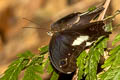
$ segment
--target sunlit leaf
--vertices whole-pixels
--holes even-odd
[[[58,80],[59,76],[55,71],[54,71],[50,80]]]
[[[49,62],[47,69],[47,71],[49,74],[53,72],[53,68],[51,64]]]
[[[31,58],[35,55],[29,51],[27,51],[24,53],[16,55],[19,57]]]
[[[18,80],[18,75],[19,75],[21,71],[25,66],[28,62],[26,59],[24,62],[24,58],[21,58],[13,62],[5,72],[4,75],[0,80]]]
[[[108,67],[110,67],[108,70],[99,76],[101,79],[102,80],[120,80],[120,49],[118,49],[119,47],[118,45],[116,48],[112,49],[112,53],[110,57],[106,60],[104,66],[103,64],[103,68]]]
[[[36,69],[36,67],[37,66],[32,65],[30,66],[26,69],[23,79],[24,80],[41,80],[43,79],[39,76],[41,75],[36,73],[39,72],[41,73],[41,70],[40,72],[41,68],[40,66],[39,68],[40,70]],[[38,65],[37,67],[38,69]],[[35,71],[37,70],[37,72]]]
[[[84,73],[85,66],[85,62],[87,54],[84,50],[77,59],[77,65],[79,70],[78,71],[78,80],[81,80]]]
[[[95,43],[93,47],[91,47],[91,49],[89,51],[88,55],[88,59],[86,61],[86,66],[85,70],[86,80],[96,80],[97,78],[97,67],[100,59],[100,55],[102,55],[104,51],[104,48],[106,48],[107,41],[108,39],[104,37],[100,37]]]
[[[88,11],[92,11],[96,9],[96,7],[94,6],[89,8],[88,7]]]
[[[48,47],[49,49],[48,45],[43,47],[38,49],[40,52],[40,54],[44,54],[48,52]]]

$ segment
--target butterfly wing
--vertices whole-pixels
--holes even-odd
[[[74,23],[75,25],[75,21],[79,21],[79,19],[78,15],[82,13],[78,12],[76,13],[72,13],[58,20],[51,25],[51,30],[54,31],[59,31],[64,30],[71,27]]]
[[[73,29],[66,30],[56,33],[53,35],[49,45],[50,59],[51,62],[54,67],[59,71],[63,73],[67,73],[67,74],[72,72],[76,70],[76,59],[83,50],[87,47],[91,46],[93,42],[99,38],[99,37],[104,35],[107,36],[109,35],[109,32],[105,32],[104,27],[103,29],[104,24],[103,21],[100,21],[96,22],[90,23],[86,25],[85,24],[83,29],[83,25],[81,29],[81,26],[77,26]]]
[[[76,37],[80,35],[77,33],[72,32],[68,32],[62,31],[64,32],[61,32],[54,34],[50,42],[49,47],[50,56],[50,60],[52,64],[55,68],[56,69],[61,72],[64,73],[69,73],[75,71],[76,67],[76,59],[78,55],[77,52],[78,54],[77,49],[78,48],[71,45],[74,40],[74,39],[78,38]]]
[[[90,21],[98,16],[104,9],[103,7],[99,7],[99,8],[94,9],[96,10],[84,12],[83,14],[79,14],[80,18],[80,21],[76,24],[79,25],[85,25],[89,23],[90,23]]]
[[[104,9],[103,7],[100,7],[92,11],[89,11],[82,13],[79,12],[70,14],[60,19],[51,25],[51,30],[54,31],[60,31],[71,28],[71,27],[75,27],[72,25],[76,25],[74,24],[79,25],[86,25],[84,24],[88,23],[94,18],[101,13]]]

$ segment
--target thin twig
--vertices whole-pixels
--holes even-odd
[[[77,80],[78,76],[78,72],[79,68],[78,70],[77,68],[76,73],[73,77],[72,80]]]
[[[106,1],[103,7],[106,8],[104,10],[100,15],[98,19],[98,21],[101,20],[103,20],[107,10],[111,1],[112,0],[106,0]]]
[[[117,10],[113,15],[109,16],[102,20],[105,20],[103,21],[110,19],[114,19],[119,13],[120,15],[120,10]]]

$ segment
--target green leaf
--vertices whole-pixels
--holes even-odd
[[[35,64],[39,64],[39,65],[43,63],[44,58],[43,54],[41,57],[41,55],[37,55],[33,57],[31,63],[30,62],[31,65]]]
[[[25,66],[28,62],[28,60],[24,60],[23,56],[22,58],[20,58],[12,63],[5,72],[4,75],[0,80],[18,80],[18,76],[21,71]]]
[[[41,76],[40,78],[40,73],[43,73],[42,67],[40,65],[36,66],[34,65],[29,66],[26,70],[23,78],[23,80],[42,80]]]
[[[40,54],[44,54],[48,52],[48,47],[49,49],[48,45],[43,47],[38,49],[40,52]]]
[[[86,66],[85,70],[86,80],[97,80],[97,67],[100,59],[100,55],[102,55],[104,51],[104,48],[106,48],[107,41],[108,39],[104,37],[101,37],[95,42],[94,47],[93,45],[89,51],[88,56],[86,60]]]
[[[43,74],[44,70],[43,72],[43,67],[40,65],[34,65],[33,68],[34,71],[39,73]]]
[[[119,40],[120,42],[120,34],[118,34],[115,38],[113,42],[112,41],[112,45],[115,45]]]
[[[96,9],[96,7],[94,6],[90,8],[88,8],[88,11],[92,11]]]
[[[106,48],[107,46],[107,44],[108,38],[107,38],[103,36],[99,37],[98,40],[94,43],[93,47],[96,47],[97,49],[102,48]]]
[[[115,68],[117,69],[110,69],[101,76],[101,80],[120,80],[120,68]]]
[[[53,71],[53,68],[51,64],[50,63],[49,58],[41,65],[43,66],[46,71],[47,69],[47,71],[50,75]]]
[[[78,71],[78,79],[76,80],[81,80],[84,73],[85,66],[85,62],[87,54],[84,50],[77,59],[77,65],[79,70]]]
[[[116,67],[120,67],[120,50],[114,55],[116,55],[115,59],[112,65],[112,68]]]
[[[49,74],[53,72],[53,68],[51,64],[49,62],[47,69],[47,71]]]
[[[98,76],[102,79],[100,80],[120,80],[120,49],[118,49],[119,47],[118,45],[117,47],[113,49],[112,48],[112,53],[110,57],[108,58],[103,66],[103,67],[110,67],[107,71],[100,75]],[[115,51],[113,50],[115,49]],[[108,66],[106,66],[106,65],[107,65]]]
[[[47,64],[49,64],[49,59],[46,59],[42,64],[42,66],[46,69]]]
[[[115,54],[119,49],[120,51],[120,45],[118,45],[118,46],[112,49],[109,53],[110,55]]]
[[[32,60],[33,64],[39,64],[39,65],[43,64],[43,60],[45,59],[44,56],[38,56],[35,58],[33,58],[33,62]]]
[[[116,55],[111,55],[104,63],[101,67],[104,68],[110,66],[113,62],[114,58],[115,60]]]
[[[50,80],[58,80],[59,76],[55,71],[54,71]]]
[[[31,58],[35,55],[33,54],[29,51],[27,51],[24,53],[16,55],[19,57],[30,58]]]
[[[120,45],[118,45],[118,46],[112,49],[109,53],[110,57],[106,60],[102,66],[102,68],[108,67],[108,66],[112,65],[114,60],[115,60],[116,56],[116,55],[120,49]]]
[[[97,63],[98,65],[97,61],[98,62],[95,57],[94,54],[96,54],[94,48],[91,48],[88,54],[90,55],[88,55],[88,59],[87,64],[88,62],[86,69],[87,67],[87,71],[89,71],[85,73],[87,73],[86,80],[96,80],[97,76],[96,77],[97,67]],[[97,56],[99,54],[98,52]]]

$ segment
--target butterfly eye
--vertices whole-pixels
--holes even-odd
[[[48,35],[51,36],[54,34],[51,32],[47,32]]]
[[[59,64],[64,65],[66,64],[66,61],[60,61],[62,62]]]
[[[62,59],[59,64],[60,64],[60,67],[63,67],[67,65],[67,57],[66,59]]]

